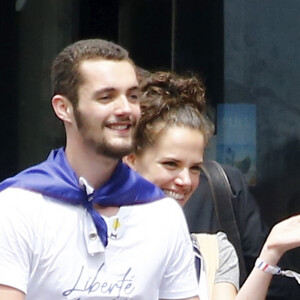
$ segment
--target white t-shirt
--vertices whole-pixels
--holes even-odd
[[[106,219],[109,239],[107,247],[104,249],[91,218],[84,208],[61,203],[37,193],[15,188],[9,188],[0,193],[0,283],[17,288],[27,294],[26,299],[39,300],[82,299],[125,299],[152,300],[161,298],[168,299],[178,299],[191,297],[198,294],[198,288],[194,266],[193,250],[183,212],[175,200],[168,198],[146,204],[121,207],[117,215]]]

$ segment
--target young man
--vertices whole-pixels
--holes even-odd
[[[63,50],[55,59],[52,68],[53,99],[52,106],[58,118],[63,121],[66,133],[66,147],[52,151],[45,162],[28,169],[5,181],[0,186],[0,280],[0,300],[39,299],[47,300],[70,299],[197,299],[197,284],[192,247],[183,213],[175,201],[164,197],[160,190],[122,164],[120,158],[132,151],[132,134],[140,114],[139,101],[139,90],[134,67],[125,50],[113,43],[101,40],[84,40],[71,45]]]

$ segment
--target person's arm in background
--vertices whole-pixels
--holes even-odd
[[[265,243],[259,256],[260,259],[269,265],[276,266],[276,265],[284,253],[289,250],[300,246],[300,215],[298,215],[285,220],[275,225],[271,231]],[[246,300],[250,299],[261,300],[265,299],[268,289],[270,283],[273,275],[262,270],[256,267],[255,266],[237,295],[236,300]],[[295,279],[289,278],[290,281]]]

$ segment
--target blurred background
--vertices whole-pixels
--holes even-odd
[[[300,178],[299,174],[300,160],[300,123],[300,83],[300,2],[296,0],[253,0],[249,1],[229,0],[83,0],[0,0],[0,88],[1,96],[0,123],[1,127],[0,170],[0,180],[10,176],[22,169],[45,159],[52,148],[62,146],[64,142],[64,131],[59,121],[55,118],[51,108],[50,67],[53,58],[65,46],[79,39],[88,38],[103,38],[119,43],[127,49],[136,64],[151,71],[171,69],[180,73],[195,73],[204,78],[216,126],[216,132],[207,151],[207,157],[239,167],[246,177],[251,190],[259,205],[265,222],[270,225],[290,215],[300,212]]]

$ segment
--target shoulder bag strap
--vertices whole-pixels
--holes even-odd
[[[243,254],[241,244],[240,236],[237,225],[236,220],[233,209],[232,198],[232,192],[230,184],[226,174],[224,170],[218,162],[214,161],[205,161],[201,167],[208,180],[210,187],[214,204],[216,214],[219,225],[221,230],[227,234],[228,240],[232,243],[236,250],[239,259],[240,275],[240,282],[243,282],[247,276]]]

